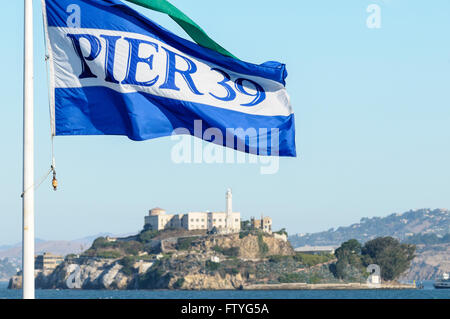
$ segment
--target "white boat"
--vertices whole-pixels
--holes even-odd
[[[443,273],[442,277],[439,279],[435,281],[434,286],[437,289],[449,289],[450,287],[450,277],[448,273]]]

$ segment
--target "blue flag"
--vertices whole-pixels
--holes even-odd
[[[275,156],[296,156],[294,116],[285,86],[286,71],[285,65],[277,62],[269,62],[259,65],[248,63],[216,52],[179,37],[117,0],[43,0],[45,28],[50,62],[50,71],[52,131],[54,135],[124,135],[133,140],[140,141],[175,134],[189,134],[210,142],[253,154]]]

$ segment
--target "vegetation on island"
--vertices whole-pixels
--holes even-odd
[[[234,257],[238,257],[239,255],[240,248],[238,247],[234,247],[224,248],[217,245],[213,247],[213,250],[218,253],[225,255],[223,256]]]
[[[397,279],[410,281],[414,280],[419,281],[434,279],[444,272],[448,272],[448,256],[450,252],[450,210],[446,209],[418,209],[408,211],[400,214],[398,213],[383,217],[362,218],[360,221],[347,226],[335,227],[323,232],[290,235],[289,239],[294,247],[311,246],[329,246],[338,247],[343,243],[351,239],[356,239],[362,244],[375,238],[390,236],[398,239],[403,243],[417,245],[416,252],[416,257],[411,261],[409,269]]]
[[[371,264],[376,264],[380,266],[382,279],[386,281],[391,281],[396,279],[410,267],[410,263],[415,256],[415,245],[400,243],[400,241],[392,237],[380,237],[369,241],[362,245],[356,239],[352,239],[345,242],[334,252],[337,259],[336,263],[332,264],[330,269],[337,278],[343,279],[350,278],[352,269],[364,274],[367,266]]]
[[[265,256],[268,252],[269,250],[268,245],[264,242],[263,237],[263,233],[258,233],[258,243],[259,251],[261,256]]]
[[[109,259],[117,260],[121,267],[120,272],[127,276],[136,277],[135,286],[142,288],[164,288],[170,284],[172,288],[182,288],[185,283],[185,276],[191,273],[213,276],[218,275],[222,278],[229,276],[241,276],[242,280],[255,283],[300,282],[310,283],[334,280],[328,269],[328,264],[336,258],[331,254],[322,254],[314,255],[294,252],[289,243],[274,239],[274,235],[268,234],[259,229],[252,228],[250,221],[242,221],[242,231],[237,235],[226,235],[208,234],[202,231],[196,234],[178,229],[172,229],[161,231],[157,231],[147,228],[143,229],[139,234],[125,238],[115,238],[101,237],[96,239],[90,248],[82,254],[80,259],[86,258]],[[151,267],[144,273],[138,273],[135,263],[141,260],[152,262]],[[253,242],[256,246],[256,258],[251,259],[243,258],[251,247],[241,246],[245,242],[249,244]],[[233,245],[213,244],[206,244],[213,238],[227,238]],[[283,244],[286,247],[281,254],[274,254],[274,249]],[[273,233],[280,235],[287,235],[285,228]],[[274,244],[269,249],[268,240],[278,244]],[[164,240],[164,251],[172,251],[168,253],[161,251]],[[211,255],[217,256],[212,260]]]
[[[84,252],[81,256],[84,257],[109,258],[113,259],[120,258],[127,256],[137,256],[140,251],[146,251],[143,243],[139,241],[110,241],[104,237],[98,237],[93,243],[89,249]]]
[[[169,282],[173,282],[171,286],[181,288],[184,283],[184,276],[191,271],[207,275],[219,274],[222,278],[229,274],[235,276],[239,274],[245,279],[254,283],[285,283],[302,282],[306,283],[333,282],[360,282],[365,280],[368,275],[365,270],[369,264],[376,264],[380,266],[382,279],[390,281],[396,279],[409,267],[410,261],[414,258],[415,246],[410,244],[404,244],[391,237],[381,237],[367,242],[363,245],[355,239],[347,240],[332,254],[319,253],[314,254],[295,252],[287,254],[270,254],[270,250],[265,238],[274,236],[250,227],[250,223],[244,221],[238,238],[243,241],[248,235],[256,238],[259,260],[248,261],[240,258],[242,247],[236,246],[226,247],[216,244],[207,249],[201,249],[209,236],[205,234],[196,236],[189,235],[178,230],[155,231],[150,229],[145,229],[137,235],[125,239],[115,240],[101,237],[95,240],[91,247],[82,255],[87,257],[108,258],[118,259],[121,266],[121,272],[126,275],[131,276],[136,274],[135,262],[139,260],[154,259],[155,254],[160,253],[155,247],[154,242],[163,239],[167,239],[171,236],[176,235],[171,248],[177,254],[169,253],[161,254],[146,273],[138,276],[138,286],[146,288],[167,286]],[[208,259],[210,254],[216,254],[217,260]],[[287,234],[283,228],[278,234]]]
[[[155,289],[195,289],[200,285],[213,285],[220,284],[236,287],[243,284],[305,283],[309,284],[324,283],[364,282],[368,275],[365,271],[367,265],[374,263],[381,267],[381,275],[384,280],[393,280],[408,268],[409,263],[414,256],[415,246],[410,244],[403,244],[391,237],[376,238],[362,245],[355,239],[344,242],[334,253],[307,253],[295,252],[290,243],[282,239],[279,235],[287,235],[285,228],[271,234],[252,228],[250,221],[243,221],[241,232],[237,234],[222,234],[176,229],[158,231],[146,228],[136,235],[123,238],[98,237],[89,249],[79,256],[66,256],[66,263],[92,264],[92,260],[115,267],[119,264],[119,278],[126,278],[126,288]]]
[[[280,235],[285,235],[287,238],[288,234],[285,228],[283,228],[280,230],[273,233]]]
[[[178,237],[178,249],[183,250],[188,250],[195,237],[188,237],[184,238],[181,236],[191,235],[189,232],[177,229],[170,229],[162,231],[158,231],[144,228],[139,234],[125,238],[112,239],[107,237],[100,237],[94,240],[94,241],[90,248],[81,254],[81,257],[116,259],[126,257],[134,256],[145,260],[147,255],[156,254],[160,252],[158,247],[153,246],[153,242],[172,237]],[[191,232],[198,235],[205,235],[205,232]]]

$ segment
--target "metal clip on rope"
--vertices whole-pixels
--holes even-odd
[[[56,191],[58,186],[58,182],[56,178],[56,169],[55,171],[53,164],[51,167],[52,172],[53,170],[53,175],[52,184],[54,191]]]

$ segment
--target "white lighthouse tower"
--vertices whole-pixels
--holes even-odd
[[[229,188],[226,193],[226,228],[228,232],[231,232],[233,227],[232,226],[232,192],[230,188]]]
[[[226,211],[227,215],[231,215],[232,211],[232,193],[231,189],[228,189],[226,193]]]

